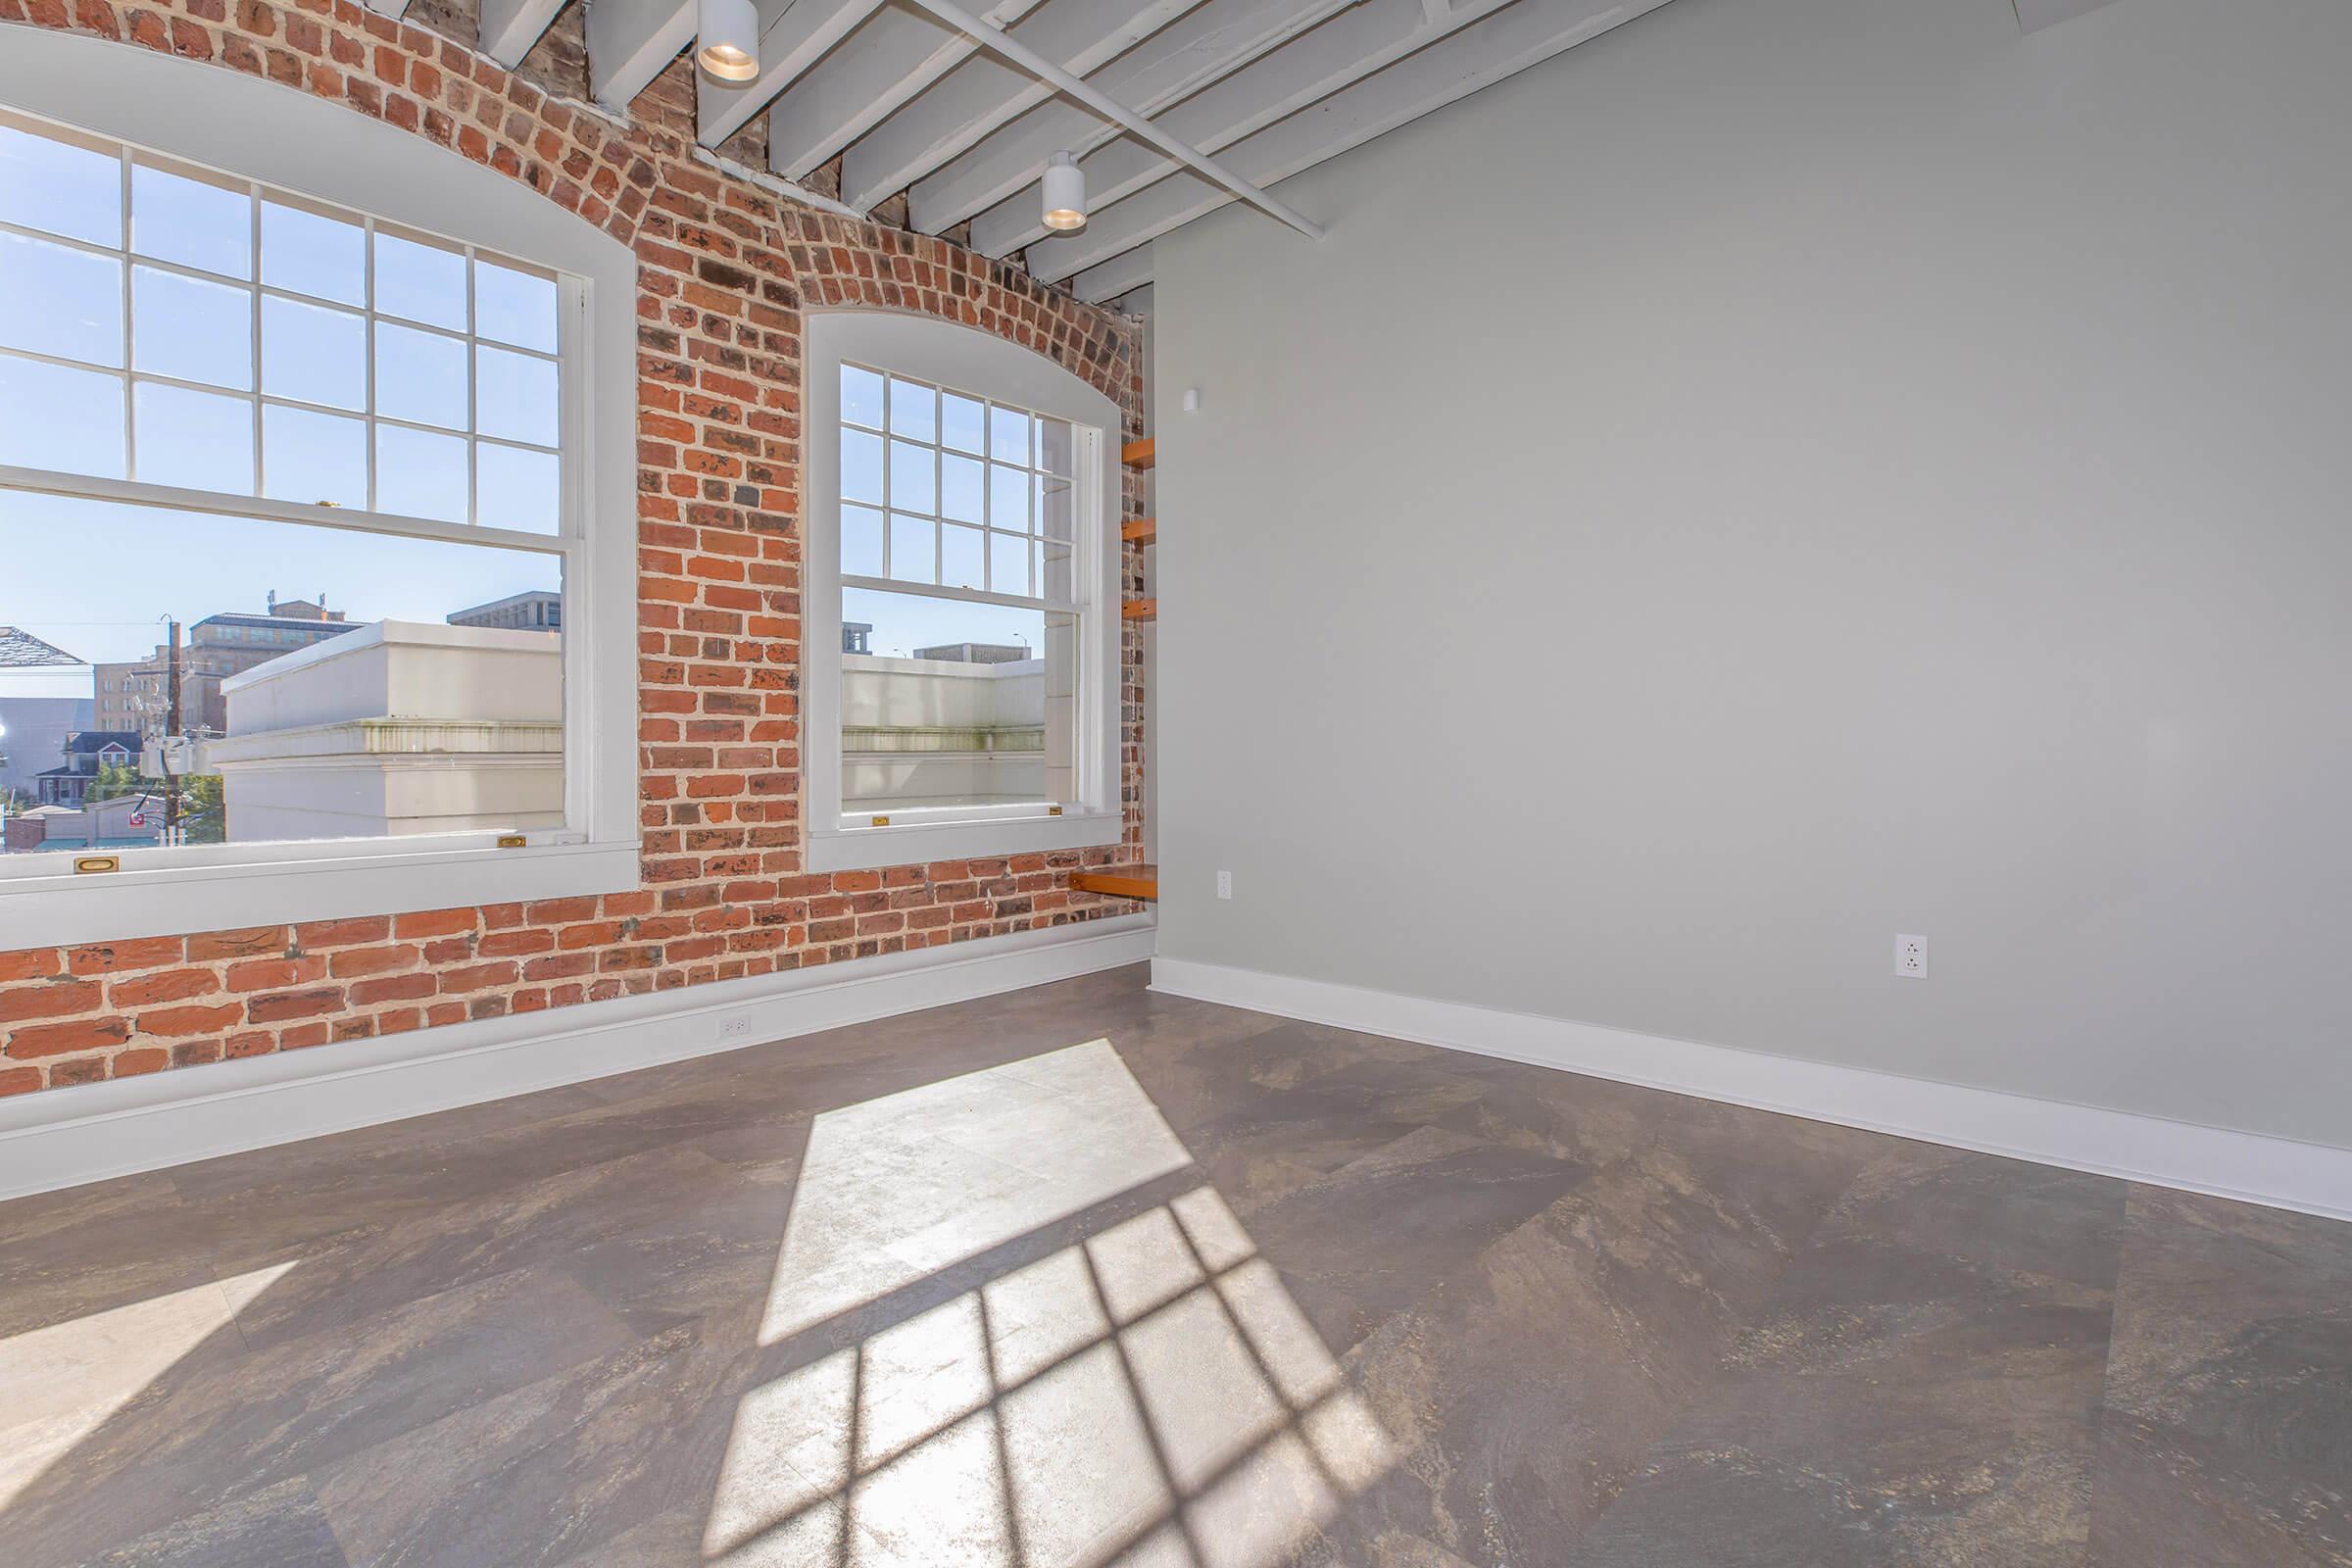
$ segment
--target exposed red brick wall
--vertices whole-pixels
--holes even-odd
[[[1068,889],[1070,869],[1140,858],[1141,630],[1127,627],[1121,738],[1128,835],[1122,848],[805,875],[799,834],[801,310],[805,303],[925,313],[984,329],[1050,357],[1113,398],[1140,434],[1140,345],[1133,325],[946,242],[811,211],[696,161],[687,63],[646,93],[628,124],[547,94],[453,40],[340,0],[188,0],[139,6],[96,0],[0,0],[0,49],[10,23],[88,32],[296,86],[417,134],[502,172],[632,246],[639,261],[640,774],[642,886],[617,894],[0,953],[0,1095],[61,1086],[1067,923],[1134,906]],[[1130,550],[1125,577],[1140,587],[1140,552]]]

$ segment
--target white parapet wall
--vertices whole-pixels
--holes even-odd
[[[1067,789],[1054,793],[1048,767],[1048,661],[1040,659],[991,663],[864,655],[843,656],[843,801],[852,811],[956,802],[986,803],[1070,799]]]
[[[260,665],[224,683],[228,734],[202,746],[196,768],[223,776],[227,838],[232,842],[408,835],[475,829],[524,829],[562,825],[564,805],[561,634],[387,621],[368,625]]]

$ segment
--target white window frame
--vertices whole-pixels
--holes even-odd
[[[414,135],[297,90],[133,47],[33,27],[12,27],[0,58],[0,105],[75,130],[530,264],[563,276],[564,515],[555,537],[436,523],[398,531],[562,555],[567,603],[564,656],[565,824],[505,849],[492,831],[400,838],[195,846],[118,851],[121,870],[78,875],[72,853],[0,858],[0,951],[634,889],[641,882],[636,765],[636,263],[628,248],[504,176]],[[345,528],[356,520],[330,509],[5,467],[0,486]]]
[[[1121,643],[1119,408],[1113,401],[1048,359],[994,335],[935,318],[881,311],[809,311],[805,317],[803,828],[808,869],[822,872],[1114,845],[1124,836],[1120,735]],[[887,825],[852,825],[842,816],[840,725],[842,588],[839,531],[840,369],[844,360],[1071,422],[1076,434],[1073,597],[1081,614],[1078,694],[1077,801],[1060,803],[1054,815],[1042,806],[934,808],[892,813]],[[929,596],[1000,604],[1006,596],[932,587]]]

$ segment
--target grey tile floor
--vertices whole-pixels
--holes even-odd
[[[2352,1227],[1154,996],[1128,970],[449,1113],[0,1205],[0,1564],[715,1566],[1537,1568],[1552,1565],[2352,1565]]]

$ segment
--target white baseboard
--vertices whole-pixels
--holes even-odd
[[[290,1142],[1029,987],[1150,958],[1155,924],[1150,915],[1128,916],[542,1011],[0,1100],[0,1200]],[[744,1032],[720,1038],[721,1018],[745,1020]]]
[[[2352,1150],[1645,1034],[1609,1027],[1164,957],[1154,957],[1152,989],[1168,994],[2016,1158],[2352,1221]]]

